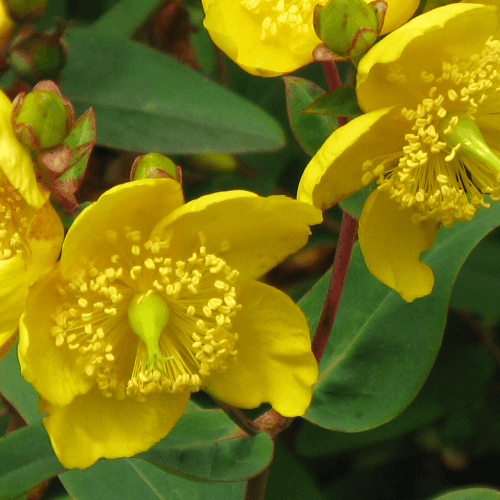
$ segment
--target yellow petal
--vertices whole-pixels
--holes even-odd
[[[0,334],[0,360],[6,355],[15,343],[17,336],[18,330],[17,332],[17,325],[15,328],[7,332]]]
[[[42,193],[39,188],[37,182],[33,164],[29,150],[19,142],[14,133],[10,120],[11,108],[11,104],[8,98],[0,91],[0,168],[6,176],[11,184],[16,188],[30,206],[38,208],[44,204],[47,198],[47,194]]]
[[[189,400],[190,392],[173,395],[169,394],[159,394],[149,395],[144,403],[130,398],[121,399],[103,397],[96,387],[84,395],[78,396],[68,405],[59,407],[41,401],[40,410],[50,414],[42,421],[50,437],[53,448],[60,462],[67,468],[87,468],[100,458],[112,458],[129,457],[148,449],[168,434],[181,416]]]
[[[366,112],[402,103],[408,108],[415,109],[422,99],[422,95],[427,96],[429,85],[420,79],[422,71],[440,76],[443,62],[452,63],[456,55],[461,59],[468,59],[472,54],[480,52],[486,41],[499,27],[494,7],[459,3],[435,9],[415,18],[374,45],[360,61],[357,76],[357,95],[360,106]],[[456,33],[467,33],[467,37],[459,37]]]
[[[234,363],[230,363],[225,371],[212,373],[203,388],[214,397],[234,406],[245,408],[254,408],[267,401],[282,415],[292,417],[304,414],[311,401],[311,386],[316,382],[318,375],[318,367],[311,349],[310,334],[305,316],[286,294],[270,286],[254,281],[245,281],[241,285],[237,301],[243,305],[233,320],[234,329],[239,335],[237,346],[238,354]]]
[[[115,187],[107,191],[94,203],[88,207],[78,216],[69,230],[63,246],[61,261],[61,273],[66,278],[71,278],[72,274],[78,270],[80,259],[92,258],[96,265],[100,264],[107,267],[110,261],[110,249],[104,237],[107,231],[122,231],[125,226],[129,226],[134,230],[140,230],[143,235],[147,236],[159,220],[176,208],[184,203],[181,187],[179,183],[171,179],[145,179],[139,181],[129,182]]]
[[[430,248],[439,230],[439,223],[429,220],[416,224],[412,220],[413,211],[408,209],[401,210],[398,204],[390,198],[387,192],[377,188],[369,197],[365,203],[359,222],[359,241],[366,264],[370,272],[382,282],[399,293],[405,301],[410,302],[431,293],[434,283],[434,277],[431,268],[419,260],[420,254]]]
[[[30,222],[30,225],[27,232],[27,238],[30,249],[30,265],[28,281],[30,286],[42,276],[49,272],[53,267],[60,253],[64,235],[64,229],[60,219],[48,200],[34,215]]]
[[[19,318],[24,310],[24,306],[28,289],[27,278],[26,264],[20,256],[16,255],[15,257],[0,261],[0,302],[1,306],[0,311],[0,359],[6,354],[15,341],[17,334],[17,329]]]
[[[20,337],[18,351],[22,374],[27,381],[31,383],[40,395],[54,404],[63,405],[67,404],[77,395],[87,392],[93,384],[93,380],[84,378],[83,371],[75,365],[76,355],[65,346],[57,347],[55,343],[55,339],[50,333],[54,323],[52,315],[61,303],[61,298],[56,289],[57,284],[61,281],[58,265],[54,271],[38,282],[31,288],[26,303],[26,310],[19,323],[19,331]]]
[[[380,35],[384,35],[398,28],[409,20],[416,10],[419,5],[419,0],[387,0],[388,7],[386,12],[382,29]],[[370,0],[365,0],[366,3],[371,3]]]
[[[21,256],[17,255],[15,257],[0,261],[0,302],[1,306],[0,313],[0,335],[6,334],[9,339],[12,331],[17,329],[17,325],[19,318],[23,311],[28,288],[27,279],[26,263]]]
[[[200,231],[205,237],[207,251],[216,253],[225,260],[230,267],[239,271],[241,276],[253,278],[261,276],[291,254],[303,247],[306,243],[310,234],[309,225],[319,224],[322,219],[321,212],[308,204],[283,196],[260,197],[252,193],[244,191],[230,191],[207,195],[184,205],[161,221],[153,231],[152,236],[161,235],[169,232],[173,235],[169,251],[173,261],[183,260],[200,245]],[[229,244],[229,250],[220,252],[220,249],[225,247]]]
[[[325,210],[363,187],[362,177],[366,172],[361,166],[368,160],[372,161],[402,152],[402,148],[405,144],[404,135],[410,131],[408,125],[402,123],[399,107],[378,110],[358,117],[338,129],[328,138],[308,164],[301,178],[297,195],[298,200],[310,203],[319,208]],[[373,168],[378,164],[374,163]]]
[[[203,0],[202,2],[205,13],[204,25],[215,44],[235,62],[248,72],[258,76],[275,76],[294,71],[299,68],[313,61],[312,53],[315,47],[322,42],[316,35],[311,22],[307,33],[292,37],[282,36],[267,37],[264,41],[261,40],[262,24],[262,16],[256,15],[244,8],[240,0]]]

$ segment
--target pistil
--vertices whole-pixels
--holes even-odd
[[[174,359],[173,356],[167,357],[163,356],[160,352],[159,343],[160,336],[168,323],[170,312],[165,300],[159,295],[155,293],[136,294],[130,302],[127,310],[129,323],[131,327],[136,334],[144,343],[147,349],[147,360],[141,363],[147,366],[147,374],[151,373],[154,368],[158,369],[161,373],[165,374],[165,370],[163,366],[164,362]]]
[[[466,114],[460,114],[447,117],[440,123],[440,131],[444,139],[453,149],[459,149],[460,156],[465,156],[479,161],[485,164],[495,171],[500,173],[500,160],[491,150],[486,143],[475,121],[470,119]],[[450,131],[446,134],[449,129]]]

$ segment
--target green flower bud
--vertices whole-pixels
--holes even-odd
[[[36,84],[39,80],[56,80],[66,63],[67,55],[66,44],[61,38],[64,28],[60,27],[52,34],[34,32],[16,45],[10,54],[9,65],[18,78],[32,85]]]
[[[20,22],[32,21],[41,17],[45,10],[47,4],[47,0],[6,0],[5,2],[13,19]]]
[[[182,171],[171,159],[160,153],[152,152],[145,155],[137,157],[132,167],[130,176],[131,180],[136,180],[148,178],[171,178],[179,182],[182,182]]]
[[[314,26],[317,34],[327,48],[339,56],[347,58],[358,59],[375,43],[381,28],[386,6],[385,2],[377,2],[377,5],[368,5],[362,0],[333,0],[324,7],[319,6],[315,8]]]
[[[63,100],[59,94],[55,92],[47,90],[34,90],[14,102],[13,125],[14,130],[20,141],[30,148],[35,150],[51,148],[59,144],[65,139],[68,132],[69,124],[68,112]]]

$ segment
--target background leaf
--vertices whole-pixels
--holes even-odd
[[[400,414],[392,420],[376,428],[362,432],[350,433],[331,431],[307,422],[299,429],[295,444],[300,455],[308,457],[319,457],[331,454],[338,454],[397,437],[409,432],[429,425],[439,419],[465,407],[473,407],[483,398],[495,369],[494,361],[484,346],[472,343],[461,333],[460,324],[453,315],[446,329],[443,343],[429,377],[413,402]]]
[[[211,483],[189,479],[184,476],[166,472],[143,460],[128,458],[130,459],[106,460],[100,461],[90,468],[82,471],[76,470],[69,471],[60,476],[62,482],[71,496],[78,500],[207,500],[218,500],[226,498],[230,500],[242,500],[245,488],[245,483]]]
[[[38,411],[38,396],[35,390],[29,383],[25,381],[21,375],[17,355],[17,343],[0,362],[0,392],[15,408],[25,421],[29,423],[41,422],[42,416]]]
[[[61,91],[73,103],[79,115],[92,105],[97,119],[97,139],[99,144],[136,152],[156,151],[169,154],[220,152],[239,152],[278,149],[284,145],[284,136],[279,124],[262,110],[171,58],[143,45],[128,40],[120,39],[95,31],[74,28],[67,36],[69,51],[68,63],[62,74]]]
[[[327,500],[326,496],[322,494],[309,472],[291,452],[278,442],[275,449],[275,455],[270,470],[265,497],[266,500]]]
[[[11,433],[6,437],[0,439],[0,500],[6,500],[13,499],[27,492],[41,482],[62,472],[64,468],[57,459],[53,451],[47,434],[42,424],[39,423],[22,428]]]
[[[92,25],[92,29],[110,35],[125,38],[131,36],[154,11],[157,6],[159,6],[162,0],[122,0],[110,9]]]

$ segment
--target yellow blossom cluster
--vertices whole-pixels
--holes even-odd
[[[387,10],[381,33],[392,32],[373,46],[358,63],[356,92],[364,114],[332,133],[307,166],[300,181],[296,200],[283,196],[261,197],[247,191],[226,191],[185,202],[180,182],[171,178],[140,179],[109,189],[76,218],[63,241],[63,227],[37,177],[29,150],[16,139],[10,120],[11,102],[0,93],[0,356],[14,343],[19,324],[19,358],[22,374],[38,391],[46,429],[58,458],[65,467],[87,468],[100,458],[128,457],[146,450],[168,434],[183,413],[191,394],[202,389],[219,401],[241,408],[254,408],[266,402],[282,415],[290,418],[306,413],[319,374],[306,317],[286,294],[256,280],[307,243],[311,225],[320,223],[324,210],[369,184],[372,188],[359,220],[359,241],[368,269],[409,303],[432,292],[434,281],[432,270],[420,260],[420,254],[430,248],[440,227],[472,220],[477,210],[500,198],[500,24],[496,5],[461,3],[438,8],[403,24],[414,14],[417,2],[385,1]],[[314,9],[325,5],[327,0],[203,0],[206,27],[215,43],[244,69],[260,76],[276,76],[312,62],[314,49],[321,43],[314,30]],[[466,39],[457,40],[454,33],[467,33]]]

